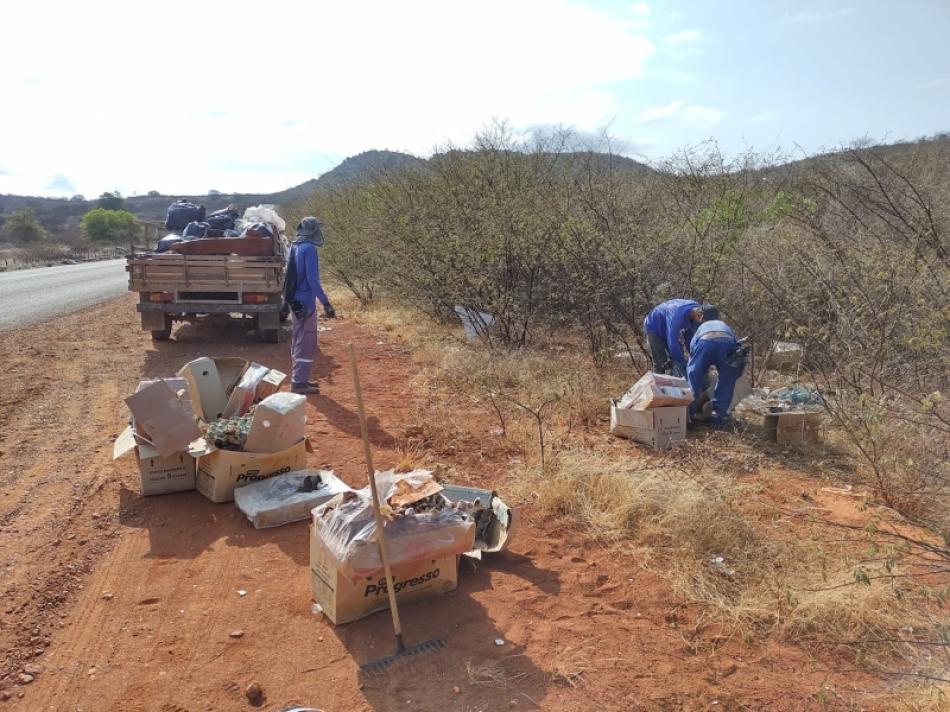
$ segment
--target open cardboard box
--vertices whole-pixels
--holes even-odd
[[[305,438],[295,444],[281,451],[274,453],[257,453],[242,451],[221,450],[201,439],[202,449],[196,454],[198,458],[195,485],[196,489],[213,502],[219,503],[233,501],[235,488],[277,475],[306,468],[306,454],[313,451],[309,440]]]
[[[132,451],[136,452],[141,481],[142,493],[146,496],[193,490],[195,486],[196,464],[195,458],[197,451],[190,448],[164,457],[154,446],[143,439],[138,439],[131,424],[116,439],[113,450],[113,459],[117,459]]]
[[[186,382],[196,416],[207,423],[222,417],[229,417],[237,413],[239,403],[244,402],[248,396],[262,398],[277,391],[288,376],[274,369],[269,369],[258,384],[256,394],[248,394],[238,387],[246,371],[250,368],[265,368],[259,365],[238,357],[201,357],[186,364],[176,374]]]

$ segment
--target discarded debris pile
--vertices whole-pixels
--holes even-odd
[[[285,374],[262,365],[231,357],[202,357],[182,366],[176,377],[141,382],[135,394],[126,400],[132,414],[132,425],[115,441],[114,458],[133,450],[137,451],[143,494],[149,495],[197,489],[214,502],[231,501],[236,487],[305,467],[308,444],[304,435],[306,417],[303,396],[278,391],[286,378]]]
[[[427,470],[417,470],[409,473],[379,472],[375,476],[382,496],[387,551],[394,577],[399,602],[453,590],[457,584],[458,555],[464,554],[480,558],[483,551],[500,551],[506,546],[515,523],[514,513],[492,491],[440,485]],[[369,488],[342,493],[313,510],[311,534],[311,586],[314,599],[331,621],[339,624],[362,617],[387,606],[386,588]]]
[[[764,428],[769,438],[780,443],[816,441],[820,439],[825,401],[822,394],[801,384],[797,384],[773,390],[767,388],[757,389],[741,403],[742,409],[761,416]]]
[[[657,449],[665,449],[686,437],[687,407],[693,400],[693,394],[686,379],[649,372],[639,379],[618,401],[611,401],[611,434],[637,441]]]

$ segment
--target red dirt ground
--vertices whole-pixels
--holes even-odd
[[[867,675],[833,674],[798,647],[775,640],[760,645],[730,638],[713,640],[697,654],[682,633],[697,613],[678,604],[665,581],[622,554],[585,545],[580,538],[527,513],[510,551],[486,558],[476,569],[463,560],[458,591],[401,609],[408,642],[447,635],[446,649],[402,664],[382,677],[362,679],[358,664],[391,652],[392,637],[386,612],[337,628],[310,613],[307,523],[255,531],[231,504],[212,504],[196,492],[142,498],[134,458],[111,461],[112,442],[128,419],[123,400],[141,378],[169,375],[199,355],[238,355],[287,371],[289,345],[256,343],[234,326],[182,326],[172,342],[156,343],[139,330],[131,296],[0,338],[0,709],[187,712],[254,709],[242,692],[256,680],[266,693],[257,709],[277,711],[294,702],[329,711],[410,709],[415,710],[799,710],[856,707],[875,709],[868,696],[886,689],[889,682]],[[366,479],[344,344],[357,344],[378,466],[394,466],[407,424],[414,368],[407,352],[392,336],[340,319],[321,335],[323,395],[310,398],[308,433],[313,444],[312,466],[329,465],[351,485],[362,486]],[[466,667],[492,665],[508,679],[485,684]],[[464,478],[490,487],[502,464],[496,463]],[[559,668],[584,673],[573,687],[552,674]],[[464,455],[452,464],[465,469]]]

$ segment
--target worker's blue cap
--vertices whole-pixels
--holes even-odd
[[[308,216],[301,220],[296,229],[296,235],[298,239],[304,239],[313,242],[318,246],[322,245],[324,241],[322,230],[322,225],[316,217]]]
[[[708,321],[719,320],[720,316],[718,310],[714,305],[708,303],[702,304],[703,321]]]

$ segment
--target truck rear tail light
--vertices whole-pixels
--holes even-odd
[[[243,296],[243,303],[250,304],[258,304],[265,303],[269,300],[266,294],[245,293]]]
[[[155,302],[170,302],[174,301],[174,292],[150,292],[150,301]]]

